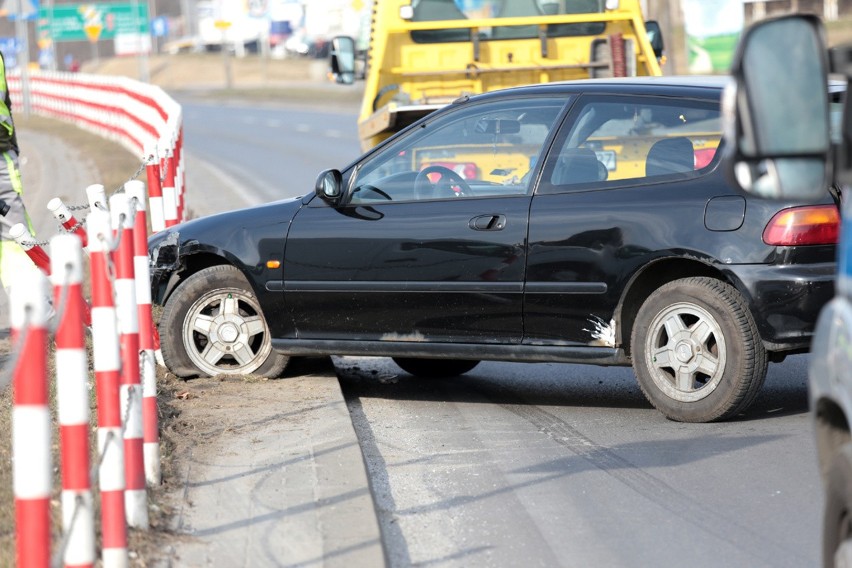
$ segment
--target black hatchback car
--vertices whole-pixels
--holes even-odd
[[[159,325],[165,363],[178,376],[248,373],[279,375],[290,356],[326,354],[388,356],[413,375],[450,376],[468,372],[481,360],[631,365],[648,400],[671,420],[712,421],[737,415],[751,404],[764,381],[768,363],[808,349],[818,311],[832,297],[839,210],[828,191],[823,203],[769,202],[746,197],[729,186],[720,166],[720,100],[725,78],[668,78],[551,83],[463,98],[419,121],[342,169],[321,173],[314,191],[302,197],[194,220],[159,233],[149,240],[154,299],[165,306]]]

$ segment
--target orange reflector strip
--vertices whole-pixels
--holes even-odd
[[[268,260],[266,264],[267,268],[272,269],[276,269],[280,267],[281,266],[281,262],[277,260]]]

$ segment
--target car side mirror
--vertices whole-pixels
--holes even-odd
[[[725,136],[725,162],[729,178],[745,191],[763,197],[815,200],[826,194],[832,170],[827,83],[828,69],[823,27],[819,19],[809,15],[791,15],[759,22],[746,30],[739,44],[732,69],[733,80],[724,91],[722,104]]]
[[[662,32],[659,23],[653,20],[645,22],[646,33],[652,48],[657,58],[659,59],[663,57],[665,47]]]
[[[346,84],[350,84],[354,83],[355,75],[355,43],[352,37],[344,36],[338,36],[332,39],[330,54],[330,67],[337,83]]]
[[[342,196],[342,175],[340,171],[335,169],[328,169],[320,173],[315,184],[315,193],[324,201],[334,206],[338,204]]]

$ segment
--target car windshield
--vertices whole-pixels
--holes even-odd
[[[455,173],[470,186],[468,196],[479,196],[528,193],[530,174],[538,160],[543,146],[565,101],[548,99],[527,99],[522,101],[502,102],[459,107],[457,111],[443,116],[432,123],[427,122],[404,138],[389,146],[359,170],[352,194],[353,203],[363,203],[376,197],[374,190],[379,189],[395,201],[424,198],[412,193],[415,177],[426,168],[445,168]]]

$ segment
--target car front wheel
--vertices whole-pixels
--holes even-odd
[[[164,361],[171,372],[181,377],[198,376],[213,376],[221,374],[254,374],[267,377],[278,377],[288,362],[288,357],[279,354],[272,349],[269,329],[257,299],[243,275],[232,265],[219,265],[202,270],[191,276],[174,291],[167,302],[160,323],[161,347]]]
[[[393,358],[393,361],[402,369],[412,375],[419,377],[441,378],[457,376],[465,373],[476,367],[480,361],[470,360],[443,359],[401,358]]]
[[[670,282],[653,292],[642,305],[635,320],[631,340],[633,366],[640,386],[648,400],[669,419],[686,422],[706,422],[728,418],[745,410],[753,401],[765,378],[767,367],[767,356],[751,314],[739,292],[727,283],[707,277],[692,277]]]

